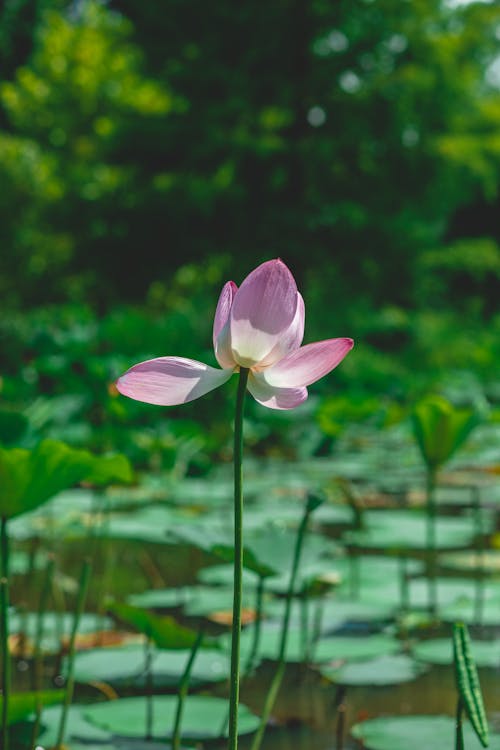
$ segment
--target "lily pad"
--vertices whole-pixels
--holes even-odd
[[[363,515],[365,526],[364,530],[347,532],[343,537],[346,542],[367,548],[400,550],[411,549],[425,549],[427,545],[427,520],[424,510],[388,510],[366,511]],[[455,547],[470,546],[475,533],[474,522],[471,516],[438,517],[436,523],[436,544],[438,549],[449,549]],[[491,518],[488,527],[492,529]]]
[[[336,636],[321,638],[317,643],[314,650],[314,662],[365,660],[383,655],[396,654],[401,648],[399,641],[391,635],[377,634],[368,636]]]
[[[62,644],[60,638],[69,638],[74,622],[74,615],[70,613],[64,613],[46,612],[43,617],[43,635],[40,647],[43,652],[54,653],[60,650]],[[9,633],[14,634],[23,633],[31,642],[36,639],[38,624],[38,614],[32,612],[26,613],[16,612],[9,617]],[[111,629],[114,622],[109,618],[100,617],[96,614],[85,613],[79,618],[78,633],[91,633],[96,630]]]
[[[75,656],[74,671],[75,679],[79,682],[89,683],[94,682],[105,682],[115,685],[131,684],[143,687],[146,683],[146,656],[145,645],[135,645],[120,647],[94,649],[79,653]],[[171,651],[167,650],[158,651],[153,648],[151,663],[152,681],[157,686],[177,686],[184,671],[190,654],[188,649]],[[207,649],[198,652],[191,673],[191,684],[202,684],[220,681],[226,679],[230,671],[230,661],[228,655],[218,650]]]
[[[174,608],[185,605],[193,595],[192,587],[175,587],[177,588],[159,589],[152,589],[127,597],[127,603],[137,606],[154,609],[165,609]]]
[[[127,698],[88,706],[84,713],[85,718],[98,727],[122,736],[133,737],[143,737],[146,723],[147,704],[143,697]],[[228,735],[226,730],[228,705],[225,699],[213,697],[195,696],[188,696],[185,702],[182,727],[183,738],[195,741],[202,740],[215,739]],[[153,738],[159,739],[166,737],[173,728],[177,703],[177,696],[153,696],[153,725],[152,730]],[[243,734],[255,731],[259,725],[260,719],[240,703],[238,719],[238,733]]]
[[[415,645],[412,650],[415,657],[425,662],[438,665],[445,665],[452,664],[453,660],[453,645],[450,639],[433,639],[425,640]],[[498,668],[500,665],[500,640],[486,641],[481,641],[474,639],[471,643],[471,651],[475,662],[478,667],[485,667]]]
[[[365,747],[370,750],[428,750],[440,750],[454,746],[455,732],[455,719],[445,716],[399,716],[368,720],[353,726],[351,732],[354,737],[362,742]],[[463,725],[464,733],[464,743],[467,750],[480,750],[481,745],[469,723]],[[500,735],[491,735],[490,740],[489,750],[500,750]]]
[[[71,748],[74,747],[73,740],[79,740],[90,743],[105,743],[110,741],[112,737],[110,732],[87,721],[82,712],[86,707],[82,705],[75,704],[69,707],[66,724],[66,740],[71,743]],[[42,731],[36,741],[43,747],[53,747],[57,741],[62,709],[60,706],[55,706],[43,710],[41,718]]]
[[[321,667],[320,674],[335,683],[350,686],[377,686],[397,684],[414,680],[425,671],[425,667],[410,657],[404,654],[380,656],[366,661],[349,663],[336,669],[329,667]]]

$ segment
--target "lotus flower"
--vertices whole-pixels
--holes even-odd
[[[307,387],[334,369],[352,348],[354,342],[349,338],[334,338],[301,346],[304,330],[305,312],[304,303],[291,272],[279,258],[261,264],[246,277],[239,288],[231,280],[224,285],[216,309],[213,328],[213,340],[215,355],[222,369],[214,368],[198,361],[181,357],[160,357],[137,364],[119,378],[116,385],[120,393],[136,400],[152,404],[172,406],[188,402],[200,397],[224,383],[241,368],[249,368],[248,389],[259,404],[274,409],[292,409],[306,400],[308,395]]]

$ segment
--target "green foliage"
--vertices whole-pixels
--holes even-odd
[[[424,460],[430,470],[435,471],[450,459],[455,452],[466,440],[471,432],[482,420],[482,416],[476,411],[456,407],[446,399],[440,396],[434,395],[421,400],[414,409],[413,416],[413,422],[414,434]]]
[[[474,659],[471,652],[471,646],[467,626],[463,623],[455,623],[453,629],[453,647],[454,661],[457,689],[461,700],[476,734],[484,748],[489,745],[489,733],[482,695]]]
[[[302,280],[320,287],[317,292],[337,314],[356,297],[374,306],[418,304],[419,255],[463,236],[499,237],[496,223],[490,220],[499,180],[497,29],[500,13],[497,3],[376,2],[298,4],[293,2],[250,3],[244,10],[225,0],[201,12],[199,28],[192,27],[201,10],[195,0],[82,2],[75,7],[59,0],[17,0],[0,11],[0,53],[7,74],[1,88],[0,177],[3,187],[0,205],[2,253],[0,287],[3,301],[15,305],[66,299],[88,299],[109,305],[117,297],[163,299],[176,266],[219,255],[232,257],[236,275],[279,251]],[[474,203],[473,226],[464,230],[460,210]],[[465,268],[466,285],[476,277]]]
[[[84,450],[77,450],[55,440],[45,440],[32,450],[13,448],[0,448],[0,516],[10,518],[35,509],[59,492],[79,482],[86,480],[100,485],[118,481],[130,481],[130,467],[124,457],[105,457],[101,459]]]
[[[8,723],[13,724],[17,723],[35,713],[38,706],[49,706],[62,703],[64,699],[64,690],[42,690],[44,691],[15,693],[9,695],[8,716]],[[2,706],[2,698],[0,695],[0,711]]]
[[[173,618],[169,616],[161,616],[153,614],[147,610],[127,604],[116,602],[108,603],[108,609],[122,621],[131,626],[151,639],[159,649],[191,649],[199,637],[196,631],[181,625]],[[206,639],[206,646],[213,645],[213,639]]]

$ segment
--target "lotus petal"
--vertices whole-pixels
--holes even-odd
[[[262,373],[258,373],[250,372],[247,387],[254,398],[262,405],[272,409],[285,410],[294,408],[304,402],[308,396],[307,388],[279,388],[271,386],[263,379]]]
[[[313,343],[295,350],[271,367],[263,371],[262,375],[268,384],[275,387],[288,388],[297,388],[307,386],[315,382],[336,367],[353,347],[353,339],[345,338],[338,338]]]
[[[134,366],[118,379],[116,386],[120,393],[136,400],[152,404],[169,406],[185,403],[198,398],[226,382],[232,375],[235,367],[220,370],[194,360],[180,357],[162,357],[143,362]]]
[[[230,315],[230,342],[234,359],[240,366],[249,367],[260,364],[279,342],[284,333],[288,331],[295,318],[298,302],[296,283],[290,271],[281,260],[277,259],[262,264],[247,276],[235,295]]]
[[[224,286],[220,295],[215,314],[213,328],[213,345],[216,358],[222,368],[234,367],[235,363],[232,354],[229,342],[229,335],[230,331],[229,318],[233,300],[238,288],[234,281],[229,281]]]

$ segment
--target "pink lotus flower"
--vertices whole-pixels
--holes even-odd
[[[216,309],[213,328],[213,340],[215,355],[222,369],[214,368],[197,361],[181,357],[161,357],[136,364],[117,380],[117,388],[122,394],[139,401],[160,405],[176,405],[194,400],[226,382],[240,368],[249,368],[248,390],[259,403],[272,409],[291,409],[305,401],[308,395],[307,387],[334,369],[354,346],[351,338],[328,339],[301,347],[303,337],[305,316],[304,303],[291,272],[280,259],[264,262],[249,274],[239,288],[231,280],[223,287]]]

